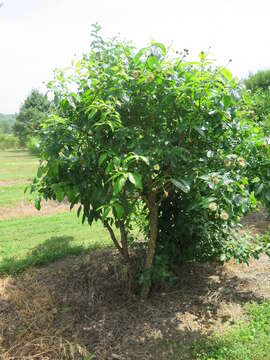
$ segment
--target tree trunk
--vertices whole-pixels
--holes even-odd
[[[121,239],[121,242],[123,254],[124,257],[126,262],[129,262],[128,242],[127,241],[127,233],[125,229],[124,223],[125,222],[121,221],[119,223]]]
[[[151,285],[151,274],[152,266],[155,254],[156,246],[157,235],[158,225],[158,204],[156,204],[156,195],[151,188],[147,203],[148,204],[150,221],[150,237],[146,257],[145,267],[146,277],[143,284],[141,294],[141,299],[146,299],[149,293]]]

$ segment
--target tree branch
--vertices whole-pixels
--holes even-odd
[[[109,232],[112,240],[115,246],[123,257],[125,257],[123,249],[118,242],[115,236],[114,232],[112,228],[108,223],[109,222],[104,222],[104,226]]]

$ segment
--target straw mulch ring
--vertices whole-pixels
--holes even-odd
[[[0,358],[4,360],[49,359],[126,359],[175,359],[177,354],[173,353],[173,344],[184,343],[187,347],[193,340],[205,337],[213,331],[222,331],[236,319],[242,315],[242,303],[249,301],[259,301],[270,297],[270,262],[268,257],[262,256],[259,261],[253,261],[249,267],[230,263],[224,266],[213,265],[186,264],[177,270],[178,279],[173,287],[165,287],[154,290],[147,302],[143,303],[134,294],[135,275],[130,276],[126,268],[121,262],[115,251],[111,250],[93,252],[79,257],[71,257],[45,267],[30,269],[18,277],[6,277],[0,279]]]

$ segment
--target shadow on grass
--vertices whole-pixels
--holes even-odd
[[[30,251],[23,257],[9,257],[3,258],[0,264],[0,274],[16,274],[21,272],[27,268],[31,266],[40,265],[45,265],[52,262],[65,257],[68,255],[77,255],[82,253],[87,250],[91,250],[81,245],[76,245],[72,243],[74,239],[72,236],[56,236],[50,238]],[[94,249],[98,246],[94,244],[90,249]]]

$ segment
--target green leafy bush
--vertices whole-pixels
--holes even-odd
[[[200,54],[198,61],[188,62],[185,54],[169,53],[163,44],[154,42],[138,51],[132,44],[115,39],[105,41],[99,34],[99,29],[96,25],[89,54],[85,54],[72,68],[65,71],[57,70],[49,88],[53,91],[56,111],[43,126],[41,133],[41,161],[37,176],[32,185],[32,191],[37,191],[36,207],[40,208],[40,197],[61,201],[66,197],[72,206],[79,204],[78,214],[91,225],[93,221],[101,220],[108,230],[115,245],[125,260],[129,262],[129,240],[132,236],[134,221],[139,218],[138,225],[145,234],[146,253],[145,268],[141,277],[143,283],[142,296],[147,296],[153,275],[153,264],[157,241],[162,255],[162,242],[180,245],[202,260],[218,257],[225,261],[224,249],[231,239],[231,234],[241,216],[256,205],[256,196],[250,189],[250,184],[255,176],[250,165],[265,148],[261,145],[260,130],[246,115],[246,101],[242,99],[238,84],[227,69],[217,66],[207,59],[204,53]],[[120,241],[115,237],[114,226],[120,230]]]
[[[33,137],[28,140],[26,145],[28,150],[30,154],[37,156],[39,156],[40,152],[40,143],[38,138],[37,137]]]
[[[1,134],[0,132],[0,149],[3,150],[10,149],[14,149],[18,147],[18,139],[16,137],[9,134]]]
[[[249,119],[258,125],[254,128],[261,140],[260,148],[264,147],[269,150],[260,151],[262,150],[255,147],[253,151],[257,152],[257,155],[253,157],[252,163],[250,164],[250,168],[256,176],[254,177],[251,185],[257,198],[270,210],[270,173],[269,169],[270,163],[269,158],[270,136],[270,71],[260,71],[257,73],[249,77],[246,81],[246,86],[249,90],[243,92],[243,97],[245,98],[247,106],[245,116],[251,118]]]

